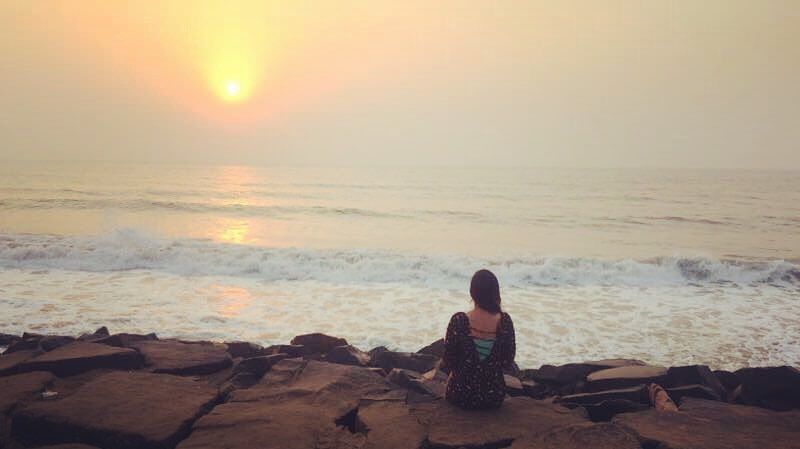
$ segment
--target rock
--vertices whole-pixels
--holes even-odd
[[[608,422],[615,416],[622,413],[626,413],[637,412],[650,409],[650,405],[639,402],[623,399],[610,399],[594,404],[586,404],[582,406],[587,412],[590,419],[594,422]]]
[[[309,350],[305,346],[301,345],[273,345],[264,349],[264,355],[279,354],[287,354],[290,358],[303,357],[309,354]]]
[[[159,340],[155,333],[146,334],[146,335],[141,334],[119,333],[105,337],[104,337],[94,341],[94,343],[104,344],[117,347],[131,348],[133,343],[143,341],[150,341]]]
[[[445,401],[440,401],[431,414],[428,441],[430,447],[456,448],[462,447],[475,448],[491,447],[496,448],[508,446],[514,441],[546,432],[560,427],[589,422],[581,409],[570,410],[560,406],[524,397],[514,397],[506,400],[500,408],[495,410],[464,410],[451,405]]]
[[[31,339],[32,340],[39,340],[45,336],[45,335],[37,333],[25,332],[23,332],[22,339],[25,340]]]
[[[728,404],[721,402],[690,398],[686,398],[680,408],[680,412],[660,412],[653,409],[637,413],[627,413],[618,415],[611,421],[638,434],[643,447],[678,449],[761,449],[765,448],[778,449],[794,449],[798,447],[797,428],[800,421],[800,411],[777,412],[755,407]]]
[[[753,405],[781,411],[800,408],[800,370],[787,366],[759,368],[746,368],[736,371],[736,375],[741,382],[740,400],[747,405]]]
[[[419,373],[427,372],[435,367],[439,359],[435,356],[428,354],[397,352],[380,350],[372,353],[371,358],[370,365],[381,368],[388,373],[394,368],[398,368],[415,371]]]
[[[446,384],[438,379],[427,380],[422,378],[418,372],[396,368],[388,373],[386,379],[394,384],[417,393],[434,397],[444,397]]]
[[[729,394],[734,390],[742,383],[736,374],[732,372],[723,370],[717,370],[713,372],[715,376],[727,391]]]
[[[22,340],[20,336],[10,334],[0,333],[0,346],[8,346],[13,343],[19,340]]]
[[[224,369],[232,365],[232,360],[224,345],[203,343],[188,343],[172,340],[156,340],[154,341],[140,341],[131,343],[131,347],[139,351],[144,357],[146,365],[155,373],[162,373],[180,375],[201,375],[210,374]]]
[[[351,345],[346,345],[344,346],[338,346],[331,349],[325,358],[327,362],[359,366],[367,366],[370,361],[370,355]]]
[[[326,335],[321,333],[312,333],[294,337],[291,341],[291,345],[303,345],[310,353],[317,353],[326,354],[335,347],[339,346],[343,346],[348,344],[345,339]]]
[[[667,371],[667,377],[662,386],[668,389],[682,386],[693,385],[702,385],[712,390],[717,400],[725,400],[727,392],[725,388],[707,366],[703,365],[691,365],[687,366],[670,367]],[[710,396],[705,398],[712,399]]]
[[[596,392],[605,390],[625,388],[650,383],[656,383],[661,384],[665,381],[667,373],[667,369],[659,366],[624,366],[622,367],[606,369],[594,372],[587,376],[585,387],[585,391],[590,392]]]
[[[273,365],[288,357],[286,354],[277,354],[273,355],[254,357],[245,359],[239,362],[235,367],[233,371],[234,374],[245,373],[249,373],[255,375],[259,380],[267,372],[270,370]]]
[[[262,346],[253,343],[241,341],[226,342],[228,353],[234,358],[248,358],[262,356],[267,354]]]
[[[141,355],[134,350],[123,348],[117,348],[89,342],[74,342],[25,361],[17,366],[17,372],[42,371],[49,371],[60,377],[69,376],[96,369],[139,369],[143,363]]]
[[[542,399],[548,396],[552,396],[550,389],[546,385],[540,384],[535,381],[531,380],[523,380],[522,383],[524,395],[531,397],[535,399]]]
[[[0,423],[3,417],[21,401],[34,399],[35,395],[40,392],[55,379],[51,373],[47,372],[30,372],[32,373],[18,374],[0,378]]]
[[[444,354],[445,348],[444,339],[440,339],[417,351],[417,353],[426,354],[432,355],[438,358],[442,358]]]
[[[20,351],[40,350],[39,342],[40,338],[28,338],[26,339],[16,340],[9,345],[3,353],[5,355]]]
[[[571,363],[558,366],[548,365],[544,365],[535,370],[523,370],[520,376],[524,379],[531,379],[541,383],[553,384],[561,386],[576,383],[585,380],[588,375],[594,372],[607,369],[629,366],[643,366],[645,363],[637,360],[623,359],[605,359],[605,360],[582,362],[584,363]]]
[[[203,382],[196,382],[190,379],[174,376],[137,372],[133,373],[113,372],[98,377],[82,386],[73,394],[57,401],[33,403],[13,412],[12,432],[20,440],[29,443],[83,443],[120,449],[160,449],[172,447],[188,434],[191,425],[196,418],[212,407],[217,398],[217,390]]]
[[[220,389],[226,394],[227,394],[237,389],[249,388],[259,382],[260,377],[253,373],[247,372],[239,372],[231,376],[225,384]]]
[[[719,401],[723,399],[720,396],[716,391],[709,387],[704,385],[687,385],[679,387],[666,388],[666,391],[675,404],[680,404],[684,397],[690,397],[709,400],[714,400]]]
[[[102,326],[94,332],[90,334],[83,334],[77,338],[80,341],[94,341],[100,339],[111,336],[106,326]]]
[[[225,449],[252,449],[255,441],[260,449],[284,449],[335,448],[340,439],[357,439],[363,445],[366,434],[351,431],[348,427],[355,429],[355,415],[361,398],[386,391],[388,386],[382,377],[367,368],[298,359],[284,359],[274,365],[259,383],[248,389],[233,391],[226,403],[218,406],[195,423],[190,436],[178,445],[178,449],[206,449],[219,448],[223,441]]]
[[[69,443],[65,444],[61,444],[44,446],[40,446],[34,449],[99,449],[94,446],[91,446],[83,444],[78,444]]]
[[[608,390],[590,393],[575,394],[561,397],[556,400],[560,403],[580,405],[593,404],[597,404],[604,401],[613,400],[626,400],[646,404],[649,402],[647,391],[644,386],[638,386],[621,389]]]
[[[608,423],[599,424],[587,423],[582,423],[554,429],[539,435],[527,436],[515,441],[511,444],[510,449],[583,449],[587,448],[596,449],[642,449],[636,435],[628,430],[616,425]]]
[[[366,442],[362,449],[417,449],[422,447],[427,435],[427,429],[411,413],[404,401],[390,400],[362,400],[359,405],[356,419],[366,433]]]
[[[37,349],[35,350],[23,350],[7,354],[0,355],[0,376],[8,375],[16,373],[17,369],[20,364],[41,354],[41,350]]]
[[[68,336],[46,336],[39,340],[39,344],[42,350],[46,351],[50,351],[75,341],[75,338]]]
[[[506,392],[509,396],[520,396],[525,395],[525,391],[522,382],[519,378],[506,374],[505,373],[504,377]]]
[[[100,449],[93,446],[82,444],[78,444],[68,443],[66,444],[61,444],[44,446],[40,446],[34,449]]]

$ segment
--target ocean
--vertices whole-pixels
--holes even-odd
[[[515,319],[518,364],[525,367],[616,357],[634,358],[665,365],[702,363],[717,368],[787,364],[800,365],[800,172],[727,171],[658,169],[288,167],[52,162],[3,162],[0,166],[0,332],[78,334],[105,325],[113,332],[156,332],[162,337],[283,343],[300,333],[323,332],[338,336],[365,350],[381,345],[412,352],[443,336],[450,315],[471,307],[468,291],[470,275],[479,268],[490,268],[500,278],[504,307]]]

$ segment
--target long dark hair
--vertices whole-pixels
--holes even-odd
[[[478,307],[490,313],[501,313],[501,299],[498,279],[490,270],[482,269],[474,273],[471,281],[470,290],[470,294],[473,300]]]

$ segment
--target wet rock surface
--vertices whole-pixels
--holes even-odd
[[[200,343],[187,343],[174,340],[151,340],[134,342],[130,344],[132,348],[140,352],[144,357],[146,364],[153,372],[180,375],[200,375],[213,373],[231,366],[232,360],[225,346],[220,344]]]
[[[36,394],[42,392],[46,386],[53,382],[55,378],[50,372],[32,372],[23,374],[9,376],[0,378],[0,415],[4,415],[8,413],[17,405],[26,400],[33,400]]]
[[[156,339],[155,335],[109,334],[106,330],[75,339],[31,334],[12,341],[33,346],[0,356],[0,449],[25,449],[47,444],[64,446],[59,449],[100,449],[307,448],[424,448],[644,448],[648,449],[717,448],[799,448],[794,437],[800,427],[797,370],[789,367],[749,368],[732,372],[713,372],[701,365],[666,368],[647,365],[637,360],[613,359],[527,369],[506,376],[506,401],[498,410],[468,411],[456,408],[443,399],[448,376],[436,369],[441,341],[413,354],[378,348],[366,353],[332,336],[314,333],[296,337],[292,344],[263,347],[247,342],[214,343]],[[657,412],[650,407],[646,383],[659,382],[680,406],[680,412]],[[46,353],[41,342],[51,341],[54,347]]]
[[[637,434],[646,447],[663,447],[671,449],[795,449],[800,447],[797,430],[800,425],[800,411],[777,412],[766,409],[691,398],[686,398],[680,408],[680,412],[659,412],[652,409],[637,413],[625,413],[617,416],[611,421]]]
[[[187,434],[194,420],[214,405],[218,395],[217,390],[211,386],[182,377],[144,373],[112,372],[99,377],[87,383],[72,395],[60,400],[37,402],[15,410],[12,421],[13,432],[20,440],[32,443],[85,443],[105,447],[148,449],[172,447]]]
[[[73,375],[92,370],[105,368],[114,369],[136,369],[142,367],[142,358],[140,354],[132,349],[118,348],[100,344],[83,342],[74,342],[27,360],[19,364],[16,369],[17,372],[42,371],[49,371],[60,377]]]

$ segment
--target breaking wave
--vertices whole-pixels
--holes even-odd
[[[100,236],[82,237],[18,234],[0,234],[0,269],[41,269],[98,272],[140,270],[149,270],[184,276],[229,276],[255,278],[270,282],[304,280],[347,284],[370,283],[395,283],[446,288],[462,288],[475,268],[487,267],[496,272],[504,286],[520,288],[543,286],[576,285],[668,286],[708,284],[800,286],[800,266],[787,261],[752,261],[698,257],[658,257],[646,260],[538,256],[482,259],[462,256],[426,255],[363,249],[330,250],[291,248],[274,248],[220,243],[209,240],[156,237],[136,230],[124,229]]]

